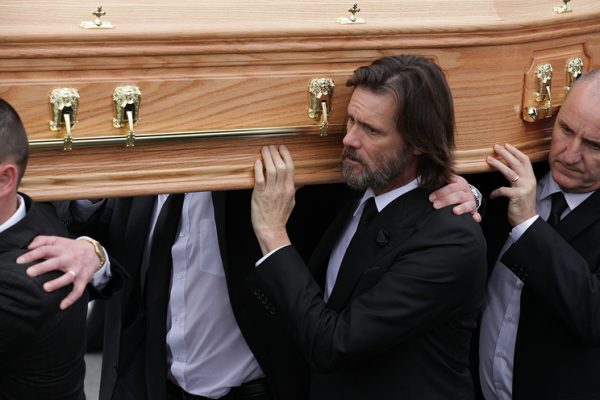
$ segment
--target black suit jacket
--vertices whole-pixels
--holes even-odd
[[[120,399],[164,399],[164,382],[148,381],[144,377],[143,357],[139,353],[143,347],[145,324],[141,311],[140,266],[155,199],[151,197],[109,199],[93,221],[85,227],[71,221],[71,229],[78,232],[84,231],[100,240],[125,269],[129,277],[123,290],[112,297],[108,303],[106,316],[103,367],[100,394],[100,400],[111,399],[116,388],[127,386],[130,393],[119,392]],[[242,282],[248,273],[254,269],[254,264],[260,257],[260,249],[252,231],[250,219],[250,191],[214,192],[213,199],[219,244],[227,281],[232,308],[241,332],[264,372],[275,398],[281,400],[306,399],[308,369],[299,352],[291,340],[281,329]],[[306,238],[306,254],[313,248],[310,240],[316,235],[308,235],[302,232],[313,231],[319,227],[307,227],[300,216],[295,218],[299,235]],[[307,209],[312,207],[313,200],[302,202]],[[310,194],[307,199],[316,198]]]
[[[539,218],[516,243],[511,246],[502,257],[502,262],[524,281],[520,305],[521,310],[516,342],[513,377],[513,400],[542,399],[600,399],[600,382],[597,372],[600,361],[600,192],[597,191],[563,219],[555,229]],[[486,237],[489,230],[490,249],[496,249],[489,258],[493,264],[510,228],[506,221],[506,202],[489,204],[485,221]]]
[[[345,254],[335,286],[327,304],[323,302],[322,291],[293,247],[288,246],[275,253],[261,264],[251,276],[248,283],[270,312],[276,315],[294,338],[312,367],[311,382],[311,399],[429,399],[469,399],[473,397],[472,381],[468,366],[469,342],[483,298],[486,277],[485,244],[480,228],[468,215],[458,217],[452,214],[451,208],[435,211],[427,199],[429,193],[421,189],[415,189],[392,202],[378,214],[362,236],[355,236]],[[322,280],[333,245],[357,204],[353,200],[346,207],[323,238],[308,267]]]
[[[32,279],[24,272],[29,265],[16,264],[16,258],[25,253],[30,242],[38,235],[51,235],[68,236],[68,232],[56,215],[52,206],[34,203],[24,195],[28,211],[26,217],[15,225],[0,234],[0,399],[15,400],[30,399],[59,400],[84,400],[83,382],[85,373],[84,358],[87,293],[68,309],[60,312],[59,303],[72,290],[70,286],[48,294],[41,286],[46,282],[60,276],[60,273],[48,273]]]

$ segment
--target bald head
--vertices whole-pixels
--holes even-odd
[[[600,100],[600,67],[592,70],[585,73],[578,78],[571,89],[572,90],[581,86],[585,86],[586,89],[590,89],[587,94],[593,96],[595,98]]]

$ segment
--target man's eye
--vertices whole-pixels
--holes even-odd
[[[598,151],[600,151],[600,143],[596,142],[589,142],[589,145],[591,149]]]
[[[562,130],[565,135],[569,136],[573,134],[573,131],[567,126],[562,126]]]
[[[369,133],[371,134],[375,134],[379,131],[370,126],[365,126],[365,130]]]

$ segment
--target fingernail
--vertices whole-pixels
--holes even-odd
[[[16,260],[17,263],[20,264],[24,263],[24,261],[22,257],[18,257]]]
[[[44,284],[43,287],[46,292],[49,292],[50,291],[48,285],[46,284]]]

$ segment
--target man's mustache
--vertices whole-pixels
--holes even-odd
[[[342,153],[342,161],[346,160],[344,159],[349,159],[362,165],[364,165],[364,163],[363,159],[359,156],[354,148],[350,147],[344,147]]]

